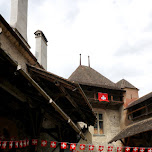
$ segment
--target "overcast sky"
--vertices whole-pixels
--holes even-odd
[[[88,55],[90,56],[91,66],[93,68],[108,78],[115,83],[124,78],[136,87],[140,89],[139,94],[140,97],[152,91],[152,0],[29,0],[28,15],[28,41],[31,47],[31,52],[35,55],[35,41],[34,32],[39,29],[43,31],[48,41],[48,71],[63,77],[67,79],[79,65],[79,54],[82,53],[82,65],[88,65]],[[0,12],[9,24],[10,18],[10,8],[11,0],[0,0]]]

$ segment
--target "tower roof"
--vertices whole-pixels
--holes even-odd
[[[87,66],[80,65],[71,75],[69,78],[70,81],[74,81],[79,83],[81,84],[95,86],[104,87],[114,89],[121,89],[118,87],[116,87],[115,83],[114,83],[110,80],[92,68]]]
[[[127,88],[138,89],[136,87],[126,80],[124,79],[121,80],[116,83],[116,84],[118,87],[123,88]]]

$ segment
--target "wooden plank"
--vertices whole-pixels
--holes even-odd
[[[127,115],[129,115],[142,109],[146,108],[146,106],[144,106],[142,107],[137,109],[128,113]]]

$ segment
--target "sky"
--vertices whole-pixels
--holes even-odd
[[[82,65],[88,66],[88,56],[90,56],[90,63],[91,67],[115,83],[122,79],[125,79],[139,89],[139,95],[140,97],[152,91],[152,17],[152,0],[28,0],[28,42],[31,47],[31,51],[35,56],[35,37],[34,32],[39,29],[43,31],[48,41],[48,66],[47,70],[62,77],[67,78],[71,75],[74,70],[79,66],[80,60],[79,54],[81,53],[82,61],[81,60]],[[5,18],[8,23],[10,22],[10,12],[11,0],[0,0],[0,14]]]

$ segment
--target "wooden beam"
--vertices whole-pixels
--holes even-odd
[[[64,93],[65,96],[70,102],[73,106],[74,107],[76,108],[78,112],[82,115],[82,116],[85,121],[86,118],[84,114],[80,109],[76,103],[71,96],[61,84],[57,81],[56,80],[55,84],[60,90],[63,94]]]
[[[146,106],[142,106],[144,107],[141,107],[135,110],[128,113],[127,115],[129,115],[142,109],[146,108]]]

